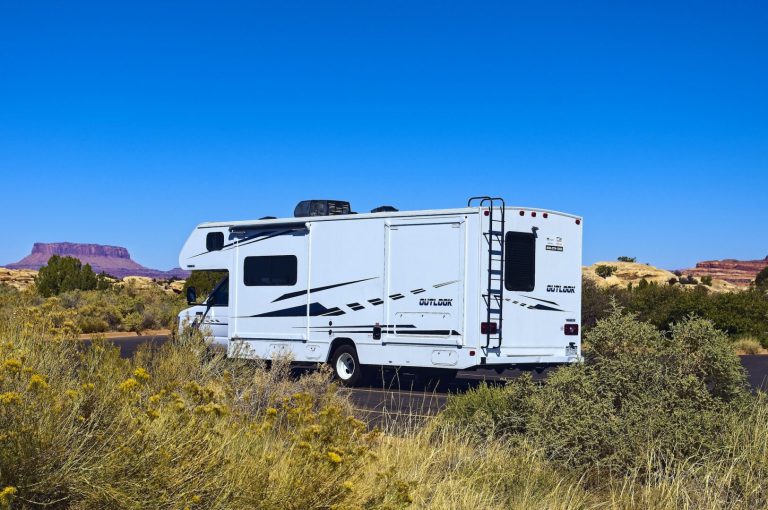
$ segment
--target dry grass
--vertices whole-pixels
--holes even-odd
[[[208,355],[200,338],[190,334],[153,352],[144,348],[131,360],[120,359],[117,350],[99,341],[86,351],[75,340],[50,341],[41,323],[0,323],[0,508],[111,509],[366,509],[621,509],[724,508],[747,509],[768,507],[768,403],[762,394],[738,415],[725,415],[727,434],[719,450],[674,463],[662,462],[651,448],[647,453],[647,467],[634,474],[595,476],[594,472],[569,468],[546,457],[546,452],[526,440],[509,442],[492,433],[480,440],[472,430],[457,431],[441,425],[442,417],[414,422],[404,430],[400,421],[397,435],[371,431],[353,417],[351,408],[322,370],[294,378],[285,362],[275,362],[269,370],[263,364]]]
[[[734,342],[734,348],[737,354],[742,355],[751,355],[762,354],[766,353],[759,341],[751,337],[745,337]]]

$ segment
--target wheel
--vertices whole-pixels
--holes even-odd
[[[363,378],[362,369],[357,356],[355,348],[349,345],[343,345],[335,349],[331,359],[331,365],[335,378],[339,380],[344,386],[353,386],[361,382]]]

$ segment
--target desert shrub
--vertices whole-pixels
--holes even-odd
[[[712,321],[716,327],[733,336],[751,336],[761,342],[768,343],[768,295],[755,288],[737,292],[718,293],[710,292],[703,286],[683,288],[678,286],[662,285],[651,283],[626,289],[615,288],[603,289],[585,279],[583,283],[582,309],[583,315],[582,325],[587,330],[595,324],[598,319],[606,317],[610,312],[611,308],[610,304],[612,299],[629,311],[635,313],[639,319],[651,323],[659,329],[667,331],[672,323],[679,322],[692,313]]]
[[[768,289],[768,266],[764,267],[756,276],[755,281],[756,286],[762,289]]]
[[[268,508],[319,508],[401,508],[409,498],[407,490],[400,490],[395,474],[358,493],[354,488],[376,445],[377,435],[351,416],[346,402],[335,395],[327,372],[315,372],[296,381],[284,376],[279,381],[261,364],[204,356],[205,346],[199,336],[187,335],[150,353],[147,349],[131,360],[120,359],[117,349],[98,341],[85,351],[72,341],[53,342],[42,332],[11,330],[4,324],[1,331],[4,341],[0,350],[0,485],[10,489],[2,495],[17,508]],[[390,506],[366,503],[384,501]]]
[[[706,276],[702,276],[701,280],[701,284],[707,286],[712,286],[713,280],[712,276],[708,275],[704,275]]]
[[[627,262],[632,263],[636,262],[636,257],[623,256],[619,256],[617,259],[618,261],[623,262]]]
[[[741,338],[734,343],[734,348],[737,353],[740,354],[752,355],[759,354],[762,348],[761,343],[751,338]]]
[[[85,290],[106,289],[111,284],[105,274],[96,275],[89,264],[82,265],[79,259],[72,257],[61,257],[57,255],[52,255],[45,266],[41,267],[35,279],[36,288],[40,295],[47,297],[78,289]]]
[[[503,432],[516,440],[530,440],[550,458],[566,465],[581,469],[598,467],[612,472],[627,473],[642,469],[649,451],[657,452],[660,461],[676,461],[719,448],[727,426],[723,416],[736,412],[748,397],[744,373],[726,335],[714,328],[710,321],[690,317],[673,326],[669,335],[664,334],[651,324],[639,321],[632,315],[615,308],[609,316],[601,320],[585,337],[588,358],[585,363],[558,369],[542,387],[532,385],[526,378],[513,381],[508,387],[498,390],[485,387],[451,399],[444,417],[451,426],[463,426],[479,416],[487,422],[482,428]],[[492,397],[482,395],[489,392],[499,392]]]
[[[602,278],[606,278],[612,275],[617,269],[617,267],[608,265],[600,264],[595,269],[595,273]]]

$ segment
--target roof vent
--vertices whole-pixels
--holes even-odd
[[[294,217],[325,216],[351,214],[349,202],[333,200],[308,200],[299,202],[294,211]]]
[[[388,205],[384,205],[375,208],[371,210],[371,213],[390,212],[396,212],[399,210],[398,209],[392,206]]]

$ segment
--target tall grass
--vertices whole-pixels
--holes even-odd
[[[278,359],[269,369],[261,363],[209,355],[201,338],[191,332],[160,348],[143,348],[130,360],[120,359],[117,349],[97,340],[89,349],[73,339],[51,340],[43,322],[0,322],[0,508],[108,509],[383,509],[418,508],[441,509],[577,509],[768,508],[768,401],[763,394],[721,408],[718,440],[699,450],[659,448],[670,443],[649,441],[629,444],[636,459],[619,470],[568,460],[565,442],[555,451],[530,429],[534,412],[544,403],[527,400],[530,390],[543,399],[539,387],[525,381],[500,388],[482,388],[454,399],[445,414],[391,434],[371,430],[353,416],[353,410],[323,369],[291,377],[287,363]],[[565,391],[582,373],[555,380],[550,398],[569,399]],[[622,415],[609,412],[594,419],[617,420]],[[554,420],[552,434],[566,434]],[[569,453],[582,456],[584,444]],[[679,450],[687,455],[669,457]],[[620,434],[613,441],[628,441]]]

